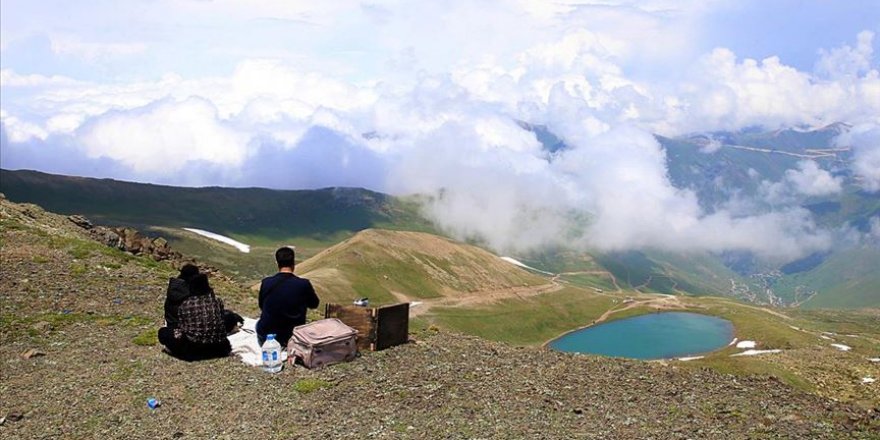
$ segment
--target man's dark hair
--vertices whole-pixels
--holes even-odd
[[[294,250],[290,247],[285,246],[278,249],[275,254],[276,261],[279,268],[288,267],[293,268],[294,266],[295,254]]]

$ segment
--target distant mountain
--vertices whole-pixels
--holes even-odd
[[[673,138],[657,135],[656,139],[666,151],[669,180],[678,188],[693,190],[705,212],[714,212],[733,197],[756,197],[765,183],[782,181],[789,170],[797,170],[800,161],[810,160],[843,182],[842,193],[823,196],[801,196],[801,206],[811,212],[820,227],[836,231],[850,229],[863,233],[870,231],[870,219],[880,216],[880,194],[867,193],[859,187],[849,168],[852,154],[848,146],[835,144],[835,138],[852,128],[843,122],[817,128],[799,127],[771,130],[753,127],[735,132],[696,133]],[[871,268],[880,267],[880,247],[876,243],[855,247],[840,244],[835,250],[813,254],[798,260],[770,266],[749,253],[731,252],[720,254],[679,255],[652,251],[634,251],[603,254],[594,253],[590,261],[611,273],[620,287],[671,293],[722,294],[761,303],[810,307],[880,307],[880,288]],[[523,128],[532,131],[548,153],[562,154],[568,146],[544,126],[519,123]],[[570,252],[560,251],[555,256],[545,252],[538,256],[530,256],[537,267],[564,267],[577,260]]]
[[[136,226],[195,227],[226,235],[257,237],[277,241],[297,237],[306,237],[314,240],[337,242],[357,231],[372,227],[396,229],[432,230],[430,223],[419,215],[417,202],[358,188],[330,188],[315,190],[275,190],[256,188],[223,188],[217,187],[189,188],[126,182],[116,180],[61,176],[26,170],[18,171],[0,170],[0,189],[10,201],[34,203],[52,211],[67,214],[83,214],[100,223],[127,224]]]

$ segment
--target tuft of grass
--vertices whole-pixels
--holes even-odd
[[[149,328],[142,331],[136,336],[131,340],[135,345],[142,346],[154,346],[158,344],[157,330]]]
[[[88,270],[87,266],[85,264],[77,262],[75,262],[70,265],[70,271],[71,275],[78,276],[84,275]]]
[[[307,394],[323,388],[329,388],[334,385],[330,382],[319,379],[303,378],[294,383],[293,388],[296,391],[303,394]]]
[[[153,324],[153,320],[145,317],[129,315],[99,315],[73,312],[75,313],[44,313],[28,316],[5,314],[0,317],[0,332],[12,334],[20,333],[23,328],[27,334],[32,337],[40,336],[40,332],[32,328],[36,323],[46,322],[50,331],[58,331],[70,325],[84,323],[105,327],[117,326],[136,327],[142,327]]]
[[[571,287],[567,287],[561,290],[523,299],[513,298],[471,308],[441,307],[432,308],[426,317],[438,325],[458,332],[475,335],[488,339],[519,345],[540,344],[565,332],[589,324],[612,306],[613,297],[596,295],[585,290]]]

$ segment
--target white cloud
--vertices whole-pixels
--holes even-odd
[[[778,206],[787,206],[795,204],[804,197],[825,196],[841,193],[843,186],[843,179],[838,176],[832,176],[829,171],[822,169],[814,160],[802,160],[797,163],[796,168],[786,170],[781,180],[777,182],[762,181],[759,190],[759,195],[768,203]]]
[[[48,136],[48,132],[38,125],[8,114],[5,110],[0,110],[0,120],[10,142],[23,143],[35,139],[45,140]]]
[[[84,146],[86,155],[93,158],[105,157],[114,159],[140,173],[152,173],[159,176],[164,176],[182,169],[190,161],[200,161],[231,167],[240,166],[247,156],[248,136],[230,128],[228,123],[218,118],[216,108],[208,101],[196,97],[179,102],[164,100],[139,109],[108,113],[99,117],[80,129],[77,136]]]
[[[797,169],[787,170],[785,174],[786,181],[790,183],[794,190],[801,194],[809,196],[821,196],[839,193],[842,189],[842,179],[839,177],[834,177],[827,171],[820,168],[815,161],[809,160],[804,160],[797,163]]]
[[[723,147],[723,143],[719,140],[713,137],[709,137],[708,142],[701,146],[699,152],[706,154],[710,154],[714,153],[718,151]],[[750,171],[755,172],[751,168]]]
[[[873,43],[874,33],[870,31],[862,31],[857,36],[857,42],[855,48],[845,45],[841,47],[828,50],[824,49],[820,50],[820,58],[816,66],[816,71],[821,75],[832,78],[849,78],[857,77],[871,71],[873,52]]]
[[[498,250],[522,250],[549,244],[572,244],[586,248],[625,249],[649,247],[685,251],[751,250],[769,258],[790,259],[828,246],[829,235],[814,225],[808,212],[784,207],[768,212],[742,200],[710,213],[704,212],[693,192],[676,188],[669,182],[665,154],[650,133],[672,135],[695,130],[735,129],[755,124],[786,125],[876,121],[880,110],[880,75],[871,68],[871,37],[860,34],[856,48],[826,51],[823,60],[849,60],[845,72],[824,70],[821,77],[787,66],[778,57],[740,60],[731,50],[718,48],[692,64],[673,65],[676,74],[657,80],[630,73],[632,60],[656,60],[645,53],[656,48],[672,51],[692,34],[686,31],[661,36],[689,14],[652,14],[657,6],[637,8],[556,6],[558,11],[531,7],[538,21],[528,23],[509,45],[491,35],[513,35],[519,23],[516,11],[494,16],[478,2],[453,5],[464,14],[460,24],[441,19],[417,30],[406,18],[434,12],[440,7],[367,10],[376,32],[348,35],[336,31],[337,45],[359,47],[360,37],[388,43],[375,53],[350,56],[381,57],[391,52],[412,68],[377,78],[332,72],[286,59],[242,59],[226,74],[204,77],[169,74],[159,79],[100,84],[68,81],[64,77],[25,76],[3,69],[2,88],[32,87],[31,95],[4,101],[3,124],[12,143],[56,135],[92,158],[109,158],[147,179],[173,180],[179,174],[202,173],[214,184],[266,184],[274,186],[359,185],[397,193],[418,192],[434,196],[425,211],[449,232],[461,237],[479,237]],[[765,195],[784,206],[794,197],[839,193],[841,181],[807,160],[777,183],[765,183]],[[855,147],[866,142],[854,135],[855,170],[867,188],[880,188],[874,147]],[[318,34],[329,21],[325,10],[275,4],[265,14],[314,23]],[[521,128],[515,120],[545,125],[570,147],[550,159],[533,134]],[[144,47],[96,47],[76,41],[57,50],[86,58],[133,53]],[[261,14],[234,3],[222,3],[215,12],[200,3],[184,7],[227,18],[232,11],[257,20]],[[509,32],[469,34],[467,26],[493,16],[490,25]],[[272,166],[309,168],[286,180],[261,170]],[[425,60],[425,54],[460,43],[462,53]],[[436,29],[449,25],[451,42],[438,40]],[[645,26],[617,27],[626,16]],[[413,40],[399,40],[401,29],[414,31]],[[575,26],[571,24],[599,22],[613,16],[605,25]],[[658,62],[645,68],[666,68],[675,63]]]
[[[89,42],[85,42],[73,35],[54,35],[50,37],[50,48],[54,54],[75,56],[88,61],[107,56],[128,56],[141,53],[147,49],[147,45],[143,43]]]
[[[12,69],[2,69],[0,72],[0,87],[32,87],[55,86],[68,86],[80,83],[72,78],[58,75],[46,76],[37,74],[23,75],[16,74]]]
[[[875,70],[868,71],[863,76],[850,78],[845,82],[820,79],[785,65],[775,56],[759,61],[748,58],[739,63],[734,53],[726,49],[716,49],[702,60],[696,68],[692,79],[681,84],[678,100],[684,108],[682,112],[671,115],[675,117],[672,128],[678,131],[733,129],[754,125],[770,127],[800,125],[820,126],[839,121],[859,122],[880,113],[880,74]]]
[[[865,124],[854,127],[848,132],[841,135],[836,141],[838,145],[853,148],[853,161],[851,168],[864,189],[871,192],[880,191],[880,123],[875,124]]]
[[[71,114],[60,114],[53,116],[46,121],[46,130],[52,133],[69,134],[73,133],[76,129],[80,127],[85,120],[85,116],[81,114]]]
[[[875,216],[870,219],[870,228],[868,233],[868,237],[876,243],[880,244],[880,216]]]

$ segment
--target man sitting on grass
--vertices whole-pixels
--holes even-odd
[[[276,251],[275,256],[279,271],[276,275],[262,279],[258,300],[261,313],[256,329],[259,343],[262,346],[268,334],[275,334],[277,340],[282,346],[286,346],[292,334],[293,327],[306,323],[306,308],[316,309],[319,304],[319,300],[309,280],[297,277],[294,273],[294,267],[295,251],[289,247],[282,247]]]

